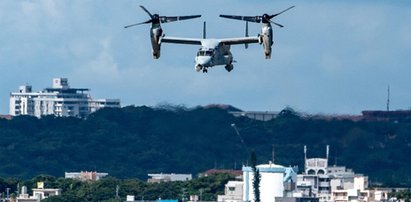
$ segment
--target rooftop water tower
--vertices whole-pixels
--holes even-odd
[[[275,202],[275,197],[282,197],[284,192],[284,178],[287,168],[283,166],[274,164],[270,161],[269,164],[264,164],[256,166],[261,176],[260,187],[260,198],[262,202]],[[243,193],[243,201],[254,201],[255,196],[254,195],[254,190],[253,186],[254,174],[251,167],[244,166],[242,170],[243,170],[243,176],[244,186]]]

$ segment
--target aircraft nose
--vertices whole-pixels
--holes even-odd
[[[199,56],[197,59],[197,63],[205,67],[212,66],[212,58],[209,56]]]

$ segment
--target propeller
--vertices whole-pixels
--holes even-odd
[[[128,25],[123,28],[127,28],[143,24],[146,24],[153,23],[151,24],[167,23],[182,20],[186,20],[190,19],[197,18],[201,17],[201,15],[197,15],[179,16],[161,16],[158,14],[151,14],[144,6],[140,5],[141,9],[142,9],[152,18],[144,22]]]
[[[261,23],[272,23],[280,27],[285,27],[282,25],[272,21],[271,19],[291,9],[295,7],[296,6],[292,6],[278,13],[272,15],[266,14],[261,15],[263,16],[245,16],[227,15],[220,15],[220,17],[225,18],[233,19],[237,20],[241,20],[250,22]]]

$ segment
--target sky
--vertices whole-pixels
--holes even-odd
[[[1,0],[0,8],[0,114],[8,114],[10,92],[17,91],[20,85],[28,84],[33,86],[33,90],[38,91],[51,86],[53,78],[61,77],[68,78],[71,87],[90,88],[92,98],[120,98],[123,105],[154,106],[166,103],[190,107],[212,104],[229,104],[243,110],[276,111],[291,107],[298,111],[315,114],[360,114],[362,110],[386,110],[388,85],[391,91],[390,110],[411,109],[411,2],[407,0],[390,1],[386,0],[338,1],[314,0],[310,1],[294,0],[285,1],[261,0],[257,1],[239,0],[160,0],[156,1],[142,0],[104,0]],[[243,37],[245,28],[245,22],[219,18],[218,14],[251,15],[274,14],[293,5],[297,6],[273,19],[276,23],[284,24],[284,28],[274,27],[274,45],[271,60],[264,59],[263,48],[258,44],[251,44],[247,50],[241,45],[232,46],[231,51],[236,61],[233,72],[228,73],[223,66],[213,67],[205,74],[194,71],[194,58],[199,46],[170,44],[163,44],[160,59],[152,59],[148,25],[124,29],[125,25],[146,21],[149,17],[138,5],[144,5],[150,12],[168,16],[201,14],[202,18],[192,20],[162,24],[166,36],[202,38],[202,21],[207,21],[207,38]],[[249,33],[253,36],[260,32],[261,24],[249,24]]]

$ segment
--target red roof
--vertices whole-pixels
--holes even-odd
[[[236,176],[242,176],[243,174],[241,170],[234,170],[218,169],[212,169],[208,170],[204,173],[205,175],[206,176],[219,173],[225,173],[230,174]]]

